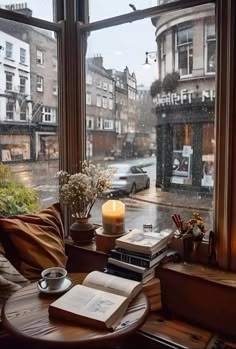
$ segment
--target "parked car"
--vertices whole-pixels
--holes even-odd
[[[126,164],[113,164],[108,166],[116,169],[116,172],[113,178],[112,183],[112,190],[115,191],[115,190],[124,192],[130,194],[134,194],[136,191],[144,189],[148,189],[150,186],[150,179],[146,171],[145,171],[139,166],[132,165]]]

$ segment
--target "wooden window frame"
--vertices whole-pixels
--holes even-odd
[[[26,16],[6,10],[0,8],[0,17],[27,24],[56,32],[58,40],[58,58],[60,69],[59,89],[60,87],[59,110],[60,168],[73,173],[81,169],[81,161],[85,159],[86,131],[86,97],[85,64],[86,42],[88,34],[94,31],[162,14],[169,11],[173,11],[210,3],[216,3],[216,26],[217,54],[216,119],[215,123],[216,135],[216,155],[215,165],[216,169],[214,211],[214,228],[217,234],[218,260],[220,268],[236,270],[236,183],[234,179],[236,175],[236,138],[232,136],[236,125],[236,100],[235,96],[236,88],[236,47],[234,35],[236,31],[236,2],[232,0],[217,0],[213,1],[199,0],[181,0],[157,6],[94,22],[88,24],[88,0],[54,0],[55,7],[54,12],[55,22],[49,22],[34,17],[30,18]],[[65,215],[65,225],[69,224],[67,215]]]

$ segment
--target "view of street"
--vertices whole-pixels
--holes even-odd
[[[210,204],[208,208],[201,206],[201,200],[199,203],[194,209],[189,203],[184,194],[179,193],[178,196],[184,195],[181,201],[181,205],[172,203],[163,201],[161,205],[152,201],[148,202],[148,198],[143,201],[134,197],[137,195],[130,197],[124,195],[120,196],[114,194],[114,197],[123,201],[126,206],[126,219],[125,221],[126,229],[137,228],[141,228],[144,223],[152,224],[154,229],[158,231],[165,228],[173,228],[173,222],[171,218],[172,215],[177,212],[185,219],[190,218],[193,211],[198,211],[204,219],[206,226],[210,229],[212,225],[212,209]],[[58,184],[55,175],[58,169],[58,161],[53,161],[32,164],[28,166],[26,164],[10,165],[15,179],[19,182],[33,188],[38,191],[41,203],[43,207],[46,207],[58,200]],[[130,163],[141,166],[148,174],[150,178],[150,190],[155,188],[155,177],[156,161],[155,157],[150,157],[146,158],[142,158],[129,160],[123,160],[122,163]],[[101,224],[102,222],[102,214],[101,216],[102,205],[109,197],[103,197],[96,202],[92,210],[92,219],[94,223]],[[138,193],[138,198],[142,197],[143,193],[148,191],[143,191]],[[119,161],[112,161],[108,163],[116,163]],[[209,198],[209,204],[212,201]],[[160,189],[160,195],[162,193]]]

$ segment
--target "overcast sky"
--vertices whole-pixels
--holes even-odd
[[[104,59],[104,68],[111,69],[123,70],[127,65],[131,73],[135,72],[137,78],[138,84],[143,84],[149,87],[151,83],[156,77],[156,64],[153,62],[149,70],[143,68],[143,64],[145,59],[145,51],[156,51],[155,34],[155,29],[150,19],[146,19],[124,25],[97,31],[91,33],[88,40],[88,46],[87,57],[91,57],[95,55],[102,55]],[[138,9],[154,6],[157,4],[157,0],[90,0],[90,22],[123,14],[132,11],[128,4],[132,3]],[[29,8],[33,9],[33,16],[48,20],[52,20],[52,0],[28,0],[27,3]],[[0,5],[21,3],[24,1],[0,0]]]

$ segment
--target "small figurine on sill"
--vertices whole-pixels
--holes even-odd
[[[172,218],[178,230],[177,237],[183,239],[183,252],[184,256],[183,257],[186,262],[190,262],[194,260],[195,260],[197,247],[202,240],[204,235],[207,231],[205,227],[204,222],[202,218],[199,213],[195,212],[194,211],[193,216],[193,217],[187,220],[182,220],[180,216],[181,215],[173,215]]]
[[[196,212],[193,213],[193,217],[188,220],[182,220],[180,216],[181,215],[173,215],[172,218],[178,230],[178,236],[183,238],[186,239],[190,239],[194,241],[201,241],[204,235],[207,231],[205,227],[204,222],[201,216]]]

